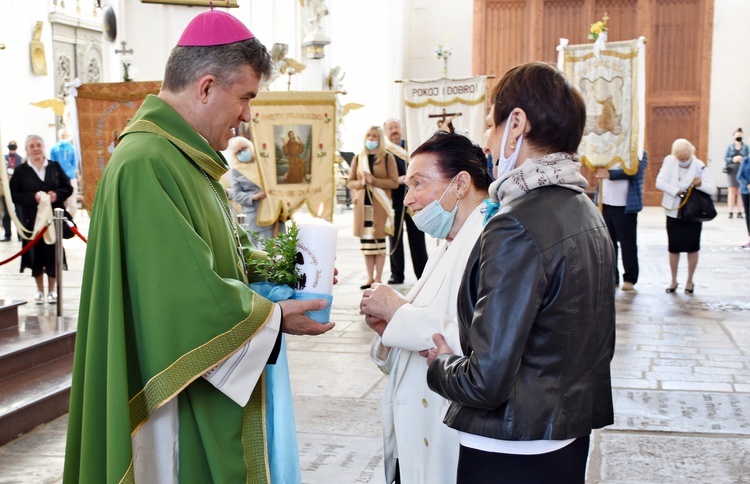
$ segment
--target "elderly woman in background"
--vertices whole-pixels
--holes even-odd
[[[491,180],[482,149],[462,135],[438,131],[412,153],[405,181],[408,191],[403,203],[414,212],[413,220],[419,228],[435,239],[446,239],[431,255],[420,279],[405,297],[387,285],[375,285],[364,292],[360,307],[370,327],[377,332],[371,350],[371,359],[389,376],[383,399],[384,463],[387,483],[455,483],[459,448],[457,433],[442,423],[448,402],[427,388],[425,359],[418,352],[433,347],[431,336],[435,333],[443,334],[453,350],[461,353],[456,319],[456,302],[462,275],[470,254],[482,230],[484,201]]]
[[[241,136],[230,139],[228,150],[234,160],[229,160],[232,167],[230,171],[231,183],[231,188],[228,193],[230,198],[241,206],[243,212],[246,216],[245,227],[248,232],[255,233],[259,239],[266,239],[285,232],[285,226],[282,222],[265,226],[260,226],[257,221],[260,202],[266,198],[266,192],[252,180],[260,180],[259,168],[254,153],[254,146],[249,140]]]
[[[695,148],[687,139],[676,139],[672,146],[672,153],[665,158],[656,179],[655,188],[665,193],[661,202],[665,210],[671,280],[670,284],[666,289],[666,293],[674,293],[678,288],[677,276],[680,253],[687,252],[688,272],[684,290],[685,294],[694,294],[693,276],[698,262],[702,227],[702,222],[683,220],[678,218],[678,208],[691,184],[696,189],[713,196],[717,193],[717,188],[709,170],[705,170],[706,164],[695,157]]]
[[[55,208],[64,209],[66,199],[74,192],[69,178],[59,164],[46,158],[43,138],[37,135],[31,135],[26,138],[25,148],[27,155],[27,162],[16,167],[9,184],[14,204],[21,207],[20,220],[29,233],[33,231],[39,208],[48,208],[51,214]],[[21,273],[27,268],[31,269],[37,288],[35,304],[45,303],[43,277],[47,273],[48,287],[46,301],[51,304],[57,302],[56,281],[55,247],[40,240],[27,252],[21,257]],[[24,240],[23,247],[29,244],[31,240]]]
[[[364,142],[365,146],[362,152],[353,159],[347,186],[352,192],[354,211],[353,233],[361,239],[361,250],[364,255],[368,279],[360,288],[367,289],[375,282],[382,283],[382,274],[387,252],[385,240],[386,233],[392,236],[394,215],[391,203],[391,190],[399,186],[397,167],[394,156],[385,150],[383,130],[377,126],[372,126],[366,133]]]
[[[486,482],[489,475],[496,482],[584,482],[591,430],[613,423],[610,365],[614,350],[615,323],[613,246],[604,219],[584,191],[586,184],[576,152],[585,126],[586,112],[582,97],[559,70],[545,63],[533,62],[509,70],[493,90],[491,111],[487,119],[490,130],[486,146],[496,161],[496,180],[489,188],[490,197],[500,203],[500,210],[488,222],[474,251],[479,256],[467,265],[458,299],[458,320],[463,356],[452,350],[439,333],[432,337],[437,347],[429,351],[427,382],[433,391],[452,401],[444,422],[459,432],[460,445],[457,478],[459,484]]]

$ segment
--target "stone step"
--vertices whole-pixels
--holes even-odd
[[[39,425],[50,421],[68,412],[73,361],[73,357],[71,353],[10,377],[0,380],[0,445],[7,443],[21,435],[30,431]]]
[[[0,299],[0,329],[8,328],[17,326],[19,321],[18,314],[18,307],[27,303],[25,300],[5,299]]]
[[[68,318],[64,318],[58,322],[56,317],[32,316],[27,316],[15,327],[0,330],[0,381],[73,352],[75,341],[75,321]]]
[[[24,316],[15,326],[0,329],[0,445],[8,442],[40,425],[67,413],[68,409],[76,331],[76,320],[69,318],[58,318],[52,315]]]

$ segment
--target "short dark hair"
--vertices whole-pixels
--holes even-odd
[[[173,92],[179,92],[196,80],[207,74],[215,75],[218,83],[225,86],[233,83],[238,76],[239,68],[244,65],[249,65],[262,80],[269,78],[272,71],[272,60],[264,45],[255,38],[230,44],[215,46],[178,46],[174,47],[167,62],[163,83],[163,88]]]
[[[586,120],[586,107],[583,98],[558,69],[546,63],[540,62],[531,62],[514,67],[508,71],[494,88],[492,94],[495,124],[499,125],[506,121],[513,109],[518,107],[524,111],[531,125],[530,131],[524,135],[525,139],[541,149],[546,149],[552,152],[576,152],[581,140]]]
[[[487,189],[492,181],[489,171],[486,157],[481,147],[474,143],[467,137],[461,134],[451,133],[442,130],[438,130],[426,141],[412,152],[411,156],[430,154],[436,158],[438,170],[446,179],[451,179],[464,170],[470,175],[475,186],[479,189]]]

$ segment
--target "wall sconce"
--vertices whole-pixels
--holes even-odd
[[[47,76],[47,71],[46,58],[44,45],[41,41],[43,22],[41,21],[37,21],[35,26],[34,31],[30,45],[30,53],[32,72],[36,75]]]

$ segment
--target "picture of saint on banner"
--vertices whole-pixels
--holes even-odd
[[[277,183],[282,184],[309,183],[312,152],[311,132],[313,127],[308,124],[300,124],[290,125],[274,125],[274,137],[276,149],[276,164]]]
[[[624,81],[619,76],[609,81],[600,77],[593,81],[589,79],[582,79],[579,84],[580,91],[585,101],[588,114],[584,131],[584,136],[590,133],[594,133],[600,136],[608,132],[618,136],[622,131],[622,113],[624,101],[623,89]]]

